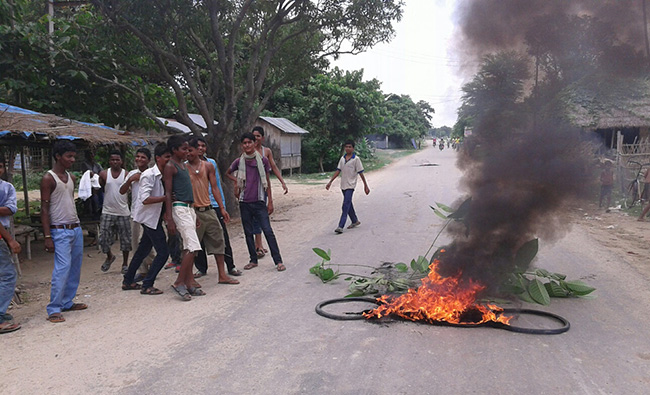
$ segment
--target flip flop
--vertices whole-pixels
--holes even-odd
[[[203,273],[199,271],[195,272],[197,273],[194,273],[193,277],[196,278],[200,278],[206,275],[206,273]]]
[[[265,256],[265,252],[261,249],[258,248],[256,251],[257,257],[259,258],[263,258]]]
[[[8,333],[13,332],[21,328],[22,327],[18,324],[5,322],[5,323],[0,324],[0,334]]]
[[[47,321],[54,323],[58,323],[65,322],[65,318],[63,317],[61,313],[53,313],[46,318]]]
[[[244,266],[244,270],[249,270],[258,266],[258,264],[254,263],[250,262],[252,263],[250,263]]]
[[[280,263],[276,265],[276,269],[278,272],[285,271],[286,269],[286,267],[281,263]]]
[[[206,294],[204,291],[199,288],[194,287],[190,287],[188,290],[189,294],[193,296],[205,296]]]
[[[131,290],[139,290],[142,288],[141,284],[136,283],[132,283],[130,284],[122,284],[122,290],[126,291]]]
[[[149,288],[145,288],[141,289],[140,293],[144,295],[159,295],[164,293],[163,291],[158,289],[154,287],[147,287]]]
[[[171,285],[171,288],[180,296],[183,301],[190,301],[192,298],[186,287],[187,286],[180,284],[182,285],[177,286]]]
[[[70,311],[78,311],[87,309],[88,307],[89,306],[84,303],[73,303],[70,308],[64,309],[61,310],[65,312]]]
[[[113,255],[112,259],[107,258],[104,262],[101,267],[101,271],[103,272],[107,272],[110,268],[111,264],[115,261],[116,257],[117,256]]]
[[[233,268],[233,269],[229,271],[229,275],[234,276],[241,276],[243,274],[242,272],[238,270]]]
[[[231,278],[225,281],[218,281],[218,284],[227,284],[236,285],[241,283],[237,280]]]

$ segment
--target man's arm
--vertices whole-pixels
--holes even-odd
[[[269,215],[273,214],[274,209],[273,205],[272,190],[270,180],[269,172],[267,170],[266,174],[267,186],[267,210]]]
[[[329,190],[333,181],[337,178],[340,173],[340,170],[337,169],[326,186],[326,190]]]
[[[50,201],[52,192],[55,188],[56,184],[52,176],[48,173],[46,173],[41,180],[41,186],[40,190],[41,194],[41,222],[43,229],[45,250],[49,252],[54,252],[54,246],[50,232]]]
[[[367,196],[370,192],[370,190],[363,172],[360,172],[359,175],[364,184],[364,191]]]
[[[207,166],[207,170],[209,182],[213,192],[215,191],[219,191],[217,184],[216,177],[216,170],[211,162],[204,162],[205,166]],[[224,218],[224,222],[227,223],[230,221],[229,215],[225,209],[225,206],[221,197],[220,193],[213,194],[213,198],[214,197]]]
[[[233,189],[234,195],[235,195],[238,200],[241,192],[238,187],[237,180],[237,178],[233,176],[232,172],[233,173],[235,166],[236,162],[238,165],[240,159],[236,159],[231,165],[226,172],[226,177],[231,180],[232,180],[234,185]]]
[[[10,233],[4,226],[0,226],[0,236],[4,239],[11,250],[14,254],[17,254],[21,252],[21,247],[19,243],[15,240],[12,237]]]
[[[288,189],[284,180],[281,172],[277,166],[273,158],[273,155],[271,149],[267,147],[266,150],[266,156],[269,162],[274,175],[276,176],[281,183],[282,187],[284,191],[284,195],[288,193]]]
[[[107,178],[107,170],[101,170],[99,174],[99,181],[100,185],[102,188],[105,187]]]
[[[142,177],[140,179],[140,187],[138,193],[137,199],[141,201],[143,205],[153,204],[158,203],[164,203],[166,200],[166,195],[156,196],[151,196],[151,194],[156,178],[152,175],[148,176]]]
[[[126,194],[129,190],[133,182],[140,180],[141,176],[141,172],[137,172],[130,176],[120,187],[119,191],[122,195]]]
[[[164,219],[167,225],[168,232],[173,235],[176,233],[176,226],[172,216],[172,197],[173,177],[177,170],[173,164],[167,163],[163,171],[163,182],[165,189],[165,212]]]
[[[17,210],[17,201],[15,189],[11,184],[7,183],[4,186],[6,190],[6,201],[2,203],[4,205],[0,209],[0,216],[11,216],[15,214]]]

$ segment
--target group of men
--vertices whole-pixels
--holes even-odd
[[[123,167],[123,157],[119,151],[110,152],[109,169],[100,171],[100,183],[104,190],[104,200],[100,223],[100,247],[107,257],[101,268],[105,272],[116,258],[110,250],[117,233],[123,255],[122,290],[139,290],[142,295],[158,295],[164,292],[153,285],[177,243],[181,252],[177,278],[171,287],[183,301],[190,301],[192,297],[205,295],[196,279],[207,273],[207,255],[215,255],[219,284],[240,284],[232,277],[243,274],[235,268],[226,225],[231,220],[225,208],[225,198],[218,169],[214,160],[205,156],[207,146],[204,138],[176,135],[154,147],[154,166],[150,167],[151,153],[147,148],[138,149],[135,156],[136,168],[127,174]],[[54,323],[65,322],[62,312],[88,309],[86,304],[73,302],[79,284],[83,251],[83,235],[74,200],[75,178],[69,171],[75,162],[76,146],[68,141],[57,141],[53,147],[54,167],[43,176],[41,183],[41,215],[46,251],[54,254],[54,268],[52,274],[50,302],[47,306],[47,320]],[[249,257],[245,270],[254,269],[264,252],[256,235],[264,232],[277,272],[286,270],[269,218],[273,210],[273,198],[269,173],[274,171],[286,194],[288,190],[269,149],[262,146],[264,130],[257,126],[252,133],[244,133],[240,139],[242,154],[232,162],[225,175],[233,182],[235,195],[238,200]],[[327,187],[341,173],[344,199],[343,212],[337,233],[341,233],[347,217],[352,219],[351,229],[359,225],[351,200],[357,173],[361,175],[367,195],[369,191],[360,160],[354,155],[354,142],[346,142],[344,155]],[[0,243],[0,276],[11,274],[11,253],[20,253],[20,245],[7,233],[5,221],[16,212],[15,190],[11,184],[0,181],[0,235],[7,243]],[[15,284],[15,271],[13,280],[0,282],[0,334],[20,328],[6,312]],[[132,239],[138,243],[134,255],[128,263]],[[142,265],[153,249],[156,253],[149,265]],[[132,198],[130,209],[126,199],[130,190]],[[1,162],[0,175],[4,172],[4,161]],[[193,273],[194,264],[199,271]],[[139,276],[135,273],[143,267]]]

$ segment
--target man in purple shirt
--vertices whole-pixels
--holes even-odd
[[[252,133],[247,132],[243,134],[240,140],[242,145],[243,154],[233,162],[225,175],[235,183],[235,195],[238,199],[243,227],[250,258],[250,262],[243,269],[248,270],[258,266],[258,262],[253,233],[253,219],[257,220],[261,227],[270,249],[277,271],[283,271],[287,268],[283,264],[276,238],[270,224],[269,216],[273,211],[273,202],[269,177],[270,167],[269,161],[255,150],[255,138]],[[268,206],[265,202],[265,193],[268,199]],[[236,172],[236,177],[232,174]]]

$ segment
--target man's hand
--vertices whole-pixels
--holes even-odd
[[[230,221],[230,217],[228,213],[225,209],[221,208],[220,209],[221,213],[224,219],[224,223],[228,224]]]
[[[21,251],[21,245],[15,240],[11,240],[8,244],[8,245],[13,253],[15,254],[19,254]]]
[[[270,216],[272,214],[274,210],[273,203],[272,201],[269,201],[267,207],[267,211]]]
[[[332,182],[330,182],[332,181],[328,182],[325,188],[327,189],[325,190],[329,190],[331,186]]]
[[[370,192],[370,190],[368,186],[367,185],[364,187],[364,191],[367,196]]]
[[[44,239],[44,243],[45,251],[47,252],[54,253],[54,245],[53,241],[51,237],[48,237]]]
[[[175,235],[176,233],[176,226],[174,221],[172,220],[174,219],[165,219],[165,220],[167,227],[168,233],[171,235]]]
[[[233,191],[234,191],[235,198],[236,197],[239,201],[241,190],[240,192],[240,188],[237,186],[235,186]]]
[[[282,183],[282,187],[284,191],[284,194],[287,194],[288,193],[288,189],[286,185],[286,183]]]
[[[137,173],[133,175],[132,175],[130,179],[131,181],[132,182],[139,181],[141,177],[141,173]]]

